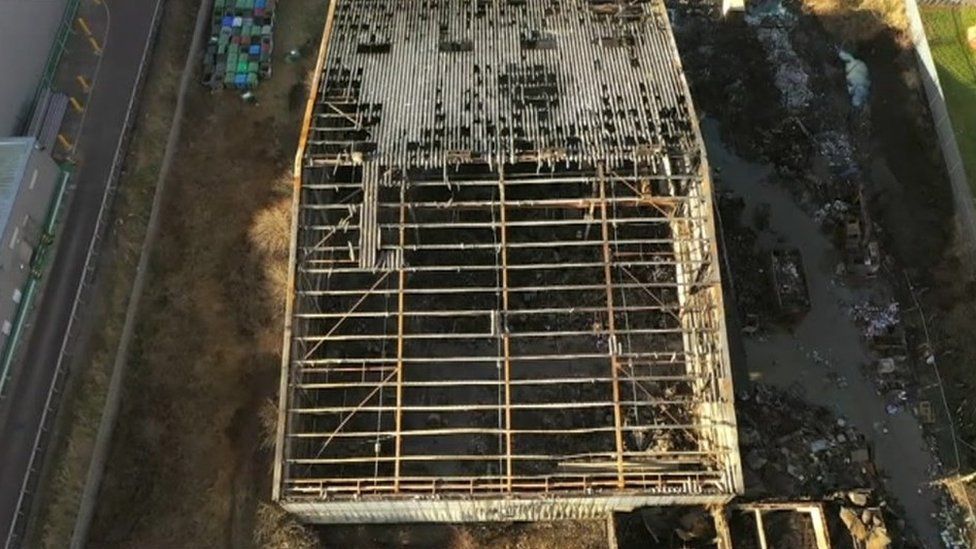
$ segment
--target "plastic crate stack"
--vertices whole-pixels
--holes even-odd
[[[271,56],[273,48],[273,31],[276,0],[215,0],[211,35],[204,59],[204,84],[216,89],[229,88],[244,90],[255,88],[260,80],[271,76]]]

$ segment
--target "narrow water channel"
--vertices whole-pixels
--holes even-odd
[[[760,235],[758,243],[766,245],[777,242],[801,250],[810,294],[811,310],[791,332],[781,329],[771,329],[760,338],[744,338],[746,364],[733,364],[733,368],[746,368],[750,379],[784,388],[799,385],[809,401],[829,408],[859,429],[872,442],[875,463],[884,472],[886,489],[899,500],[907,515],[906,519],[928,547],[941,547],[933,493],[926,487],[933,459],[924,440],[919,420],[907,410],[891,415],[886,412],[884,398],[876,392],[874,383],[862,373],[862,368],[872,360],[859,328],[848,312],[852,304],[864,301],[869,290],[850,289],[835,280],[834,269],[841,258],[814,220],[801,209],[787,191],[767,181],[770,167],[745,161],[729,151],[721,141],[718,122],[705,118],[702,128],[710,164],[721,171],[721,187],[743,198],[746,207],[742,213],[745,226],[756,207],[763,203],[770,206],[769,228]]]

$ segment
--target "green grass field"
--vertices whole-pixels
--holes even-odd
[[[976,7],[947,8],[943,7],[922,7],[922,16],[933,56],[937,65],[938,74],[945,94],[950,115],[971,188],[976,194],[976,55],[967,42],[966,28],[976,25]]]

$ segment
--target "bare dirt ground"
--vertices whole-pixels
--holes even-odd
[[[601,549],[608,546],[604,521],[567,521],[554,523],[508,523],[464,525],[360,526],[322,528],[321,533],[322,546],[332,548],[382,549],[388,547],[462,549],[538,549],[559,547],[566,549]]]

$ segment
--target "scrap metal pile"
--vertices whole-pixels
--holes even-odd
[[[750,392],[741,391],[737,404],[740,422],[740,441],[745,465],[755,482],[749,484],[761,493],[782,496],[820,496],[836,491],[879,486],[879,480],[869,453],[869,445],[861,433],[826,409],[808,404],[796,395],[761,384],[754,384]]]

